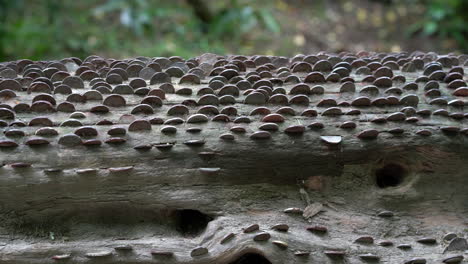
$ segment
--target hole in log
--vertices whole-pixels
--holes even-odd
[[[84,230],[91,230],[95,234],[99,234],[105,236],[111,232],[117,232],[123,236],[132,234],[135,230],[160,233],[170,236],[176,235],[193,237],[198,235],[204,231],[210,221],[214,220],[213,217],[197,210],[188,209],[156,208],[141,207],[125,202],[115,202],[104,205],[100,204],[93,204],[88,206],[74,207],[56,207],[49,210],[29,210],[27,214],[10,213],[8,216],[0,214],[0,229],[6,228],[15,233],[38,237],[48,237],[51,232],[57,237],[82,234]]]
[[[176,213],[176,229],[180,232],[185,236],[195,236],[199,234],[205,230],[209,222],[214,219],[210,216],[205,214],[197,210],[187,209],[182,210],[178,210],[174,213]]]
[[[404,167],[400,165],[392,163],[386,165],[381,168],[376,170],[375,175],[376,179],[376,183],[379,188],[395,187],[402,183],[406,175],[406,171]]]
[[[268,259],[261,255],[256,253],[247,253],[241,256],[233,262],[229,263],[232,264],[271,264],[271,263]]]

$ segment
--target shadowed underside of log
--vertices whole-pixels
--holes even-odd
[[[69,58],[57,61],[16,61],[0,63],[0,263],[319,263],[462,263],[467,256],[468,208],[468,128],[466,107],[468,95],[465,72],[468,67],[467,55],[442,55],[421,52],[388,54],[362,53],[299,55],[291,58],[271,56],[223,56],[208,54],[186,60],[179,57],[140,57],[133,59],[117,60],[91,56],[85,59]]]

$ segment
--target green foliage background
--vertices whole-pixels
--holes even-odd
[[[198,16],[188,1],[180,0],[164,1],[148,0],[0,0],[0,61],[28,58],[35,60],[52,59],[70,56],[83,57],[94,54],[124,58],[135,56],[168,56],[175,55],[190,57],[205,52],[247,54],[258,53],[263,54],[267,53],[264,47],[269,43],[277,41],[286,29],[283,28],[285,23],[273,7],[280,4],[284,6],[295,1],[254,1],[242,0],[216,1],[206,0],[202,1],[210,8],[211,16],[208,22]],[[456,41],[459,51],[468,51],[468,0],[391,0],[386,2],[391,5],[420,4],[425,9],[416,22],[409,26],[406,33],[409,40],[417,33]],[[291,55],[297,50],[286,41],[272,48],[269,52]],[[325,0],[301,1],[320,14]],[[336,0],[341,3],[347,0]]]
[[[467,53],[468,49],[468,0],[427,0],[422,2],[426,4],[426,10],[421,20],[414,24],[411,28],[413,31],[422,30],[425,35],[436,35],[440,37],[454,39],[459,45],[460,49]]]

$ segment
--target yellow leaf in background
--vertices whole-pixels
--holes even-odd
[[[401,52],[401,47],[400,46],[395,44],[395,46],[394,44],[391,48],[391,52]]]
[[[367,22],[367,13],[366,9],[362,8],[358,8],[357,13],[356,11],[356,16],[359,23],[363,24]]]
[[[403,6],[398,6],[397,9],[397,13],[402,17],[406,16],[408,11],[408,10],[405,6],[401,5]]]
[[[334,32],[330,32],[326,34],[326,37],[329,42],[335,42],[337,40],[337,36]]]
[[[293,41],[295,45],[300,47],[304,46],[304,45],[306,41],[304,35],[300,34],[296,34],[294,37]]]
[[[392,23],[396,21],[397,17],[394,11],[393,10],[389,10],[386,14],[386,16],[387,22],[388,22]]]
[[[373,13],[375,14],[371,16],[372,25],[378,27],[380,27],[382,24],[382,18],[379,12],[375,13]]]
[[[96,44],[98,40],[95,36],[89,36],[87,40],[88,44],[89,45],[91,46],[96,45]]]
[[[246,53],[249,54],[255,53],[255,49],[254,48],[256,47],[252,46],[246,46],[245,49]]]
[[[350,12],[353,11],[353,7],[354,7],[352,2],[351,1],[347,1],[343,4],[343,8],[346,12]]]
[[[288,9],[288,4],[281,0],[277,0],[276,2],[276,6],[279,10],[284,11]]]
[[[172,42],[167,42],[166,45],[166,50],[169,52],[173,52],[175,51],[177,47],[175,43],[171,41]]]

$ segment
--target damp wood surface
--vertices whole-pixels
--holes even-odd
[[[233,263],[465,263],[468,251],[468,119],[467,55],[424,53],[361,53],[298,55],[294,57],[203,54],[194,58],[141,57],[119,60],[95,56],[48,61],[22,60],[0,64],[0,263]]]

